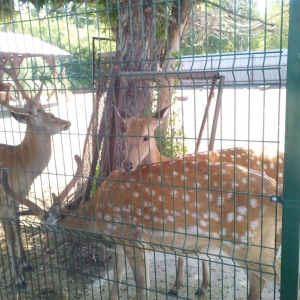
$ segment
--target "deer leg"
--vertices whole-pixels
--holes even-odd
[[[133,248],[129,249],[129,248],[125,250],[126,256],[127,258],[133,273],[136,284],[137,292],[137,299],[139,300],[143,300],[148,298],[146,289],[150,289],[149,267],[149,251],[145,251],[141,249],[137,248]]]
[[[207,291],[210,285],[210,281],[209,266],[208,261],[202,260],[202,265],[203,279],[202,284],[199,290],[196,291],[195,295],[204,295]]]
[[[19,258],[21,262],[23,267],[23,271],[28,272],[33,270],[33,269],[30,265],[29,261],[26,256],[21,238],[20,225],[19,219],[15,220],[12,225],[14,233],[16,245],[16,248],[18,252]]]
[[[119,288],[119,284],[122,280],[124,273],[126,265],[125,266],[125,261],[124,250],[122,255],[121,251],[117,251],[115,255],[115,259],[113,271],[114,281],[111,289],[110,296],[110,300],[115,300],[119,299],[119,294],[118,296]]]
[[[24,278],[18,267],[16,255],[15,250],[15,237],[13,229],[12,224],[8,222],[2,222],[6,237],[6,239],[11,260],[13,272],[16,279],[16,284],[18,288],[25,288],[26,286],[24,279]]]
[[[260,277],[259,275],[254,272],[249,272],[250,289],[248,297],[248,300],[254,300],[261,299],[261,293],[265,285],[265,280]]]
[[[168,295],[176,296],[178,295],[178,291],[182,288],[183,284],[183,280],[184,262],[184,258],[182,257],[178,257],[178,264],[176,272],[176,277],[175,282],[172,289],[168,291]]]

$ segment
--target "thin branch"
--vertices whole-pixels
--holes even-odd
[[[246,16],[238,13],[221,5],[218,4],[211,1],[207,1],[204,3],[207,3],[228,13],[229,14],[234,15],[240,18],[250,20],[256,21],[262,23],[262,24],[274,27],[275,25],[276,24],[266,22],[260,18]],[[201,3],[202,3],[205,1],[201,0],[197,0]]]

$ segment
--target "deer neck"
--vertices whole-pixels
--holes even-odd
[[[29,168],[34,172],[41,173],[45,169],[49,162],[51,157],[51,135],[47,133],[41,132],[34,130],[28,126],[22,143],[19,146],[23,160],[24,161],[30,164]]]
[[[152,138],[150,142],[149,152],[146,157],[142,160],[140,164],[143,165],[156,163],[168,161],[172,160],[169,157],[163,156],[160,152],[157,147],[156,142],[154,138]]]

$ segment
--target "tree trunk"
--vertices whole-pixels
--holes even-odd
[[[180,45],[182,36],[186,28],[192,9],[193,5],[193,1],[189,0],[183,0],[179,2],[174,2],[172,6],[171,15],[168,28],[168,38],[165,44],[164,51],[163,49],[164,56],[162,60],[162,65],[161,67],[163,71],[172,71],[178,69],[176,66],[177,60],[174,54],[178,54],[180,50]],[[171,105],[174,94],[174,86],[175,82],[176,82],[174,78],[162,78],[160,81],[161,88],[159,88],[158,99],[157,111],[158,113],[161,109]],[[158,128],[159,132],[159,136],[165,136],[167,131],[168,122],[163,122]]]
[[[142,116],[145,109],[149,107],[152,103],[152,82],[148,80],[144,80],[137,76],[129,76],[134,72],[156,71],[158,63],[155,59],[155,44],[154,15],[152,7],[153,1],[145,1],[141,5],[139,0],[128,1],[122,1],[120,8],[119,23],[120,27],[117,36],[117,48],[121,53],[122,74],[120,84],[120,90],[115,92],[117,108],[125,110],[128,114],[137,117]],[[124,132],[124,128],[118,124],[116,127],[112,126],[107,134],[115,139],[115,141],[106,139],[104,143],[101,159],[101,177],[104,178],[108,175],[108,169],[112,170],[119,166],[125,155],[124,139],[120,137]],[[115,123],[114,114],[114,110],[111,115],[107,120],[107,122]],[[118,128],[121,128],[121,132],[118,132]],[[114,153],[113,157],[109,154]]]

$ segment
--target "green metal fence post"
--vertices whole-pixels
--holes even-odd
[[[284,183],[283,219],[282,246],[282,268],[281,291],[281,300],[289,300],[298,299],[299,254],[300,244],[299,246],[300,208],[300,155],[299,157],[300,141],[299,135],[300,129],[300,84],[300,29],[299,25],[300,15],[300,0],[290,0],[290,7],[289,35],[288,56],[287,89],[286,120],[285,154]]]

